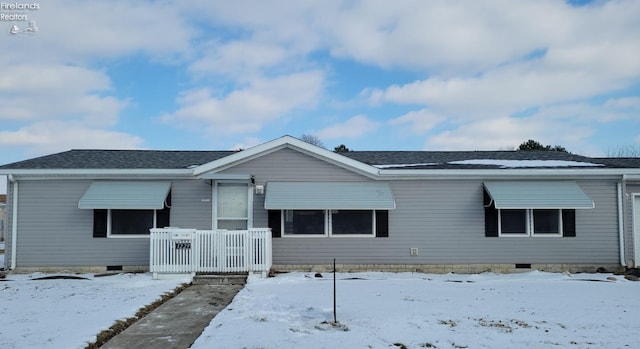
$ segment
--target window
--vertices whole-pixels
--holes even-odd
[[[561,235],[562,220],[562,216],[559,210],[538,209],[540,210],[532,210],[532,216],[533,220],[532,225],[533,229],[532,231],[533,235]]]
[[[563,236],[563,216],[569,219],[568,215],[563,214],[563,211],[570,211],[572,210],[549,209],[498,209],[498,227],[497,225],[498,236]]]
[[[306,236],[310,237],[337,236],[351,236],[388,237],[388,211],[384,210],[285,210],[278,211],[269,211],[269,227],[272,229],[273,237],[288,236]]]
[[[149,229],[157,227],[165,227],[170,226],[170,194],[165,201],[165,208],[159,210],[137,209],[94,209],[93,236],[97,238],[116,237],[137,237],[150,235]]]
[[[527,224],[526,216],[528,215],[526,210],[504,210],[499,210],[499,217],[500,226],[499,224],[500,235],[528,235]]]
[[[162,210],[123,210],[115,209],[111,210],[98,209],[94,210],[94,237],[121,237],[148,236],[150,228],[169,226],[169,207]]]
[[[150,228],[155,227],[154,220],[155,222],[155,210],[110,210],[110,235],[137,235],[148,234]]]
[[[375,211],[365,210],[336,210],[331,212],[331,233],[334,235],[373,235],[374,221],[375,217],[373,213]]]
[[[249,226],[249,188],[247,183],[233,183],[221,182],[217,184],[216,208],[217,222],[216,229],[241,230],[246,230]]]
[[[326,234],[325,219],[325,211],[321,210],[283,210],[284,218],[284,235],[296,235],[325,236]]]

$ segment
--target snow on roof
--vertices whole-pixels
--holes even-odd
[[[486,159],[473,159],[475,160],[450,161],[449,164],[464,165],[492,165],[499,166],[502,168],[518,168],[541,167],[586,167],[605,166],[602,164],[598,164],[586,162],[558,160],[508,160]]]
[[[427,166],[439,165],[437,164],[439,163],[415,163],[411,164],[395,164],[375,165],[371,165],[373,166],[380,169],[390,168],[407,167]]]
[[[497,166],[501,168],[529,168],[570,167],[591,167],[606,166],[603,164],[575,161],[557,160],[512,160],[490,159],[470,159],[472,160],[451,161],[444,164],[457,165],[474,165]],[[423,166],[431,166],[442,165],[439,163],[409,163],[407,164],[396,164],[374,165],[373,166],[380,169],[395,168],[405,168]]]

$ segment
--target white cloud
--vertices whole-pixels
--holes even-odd
[[[109,126],[114,124],[117,120],[118,113],[126,106],[128,102],[109,96],[100,95],[111,90],[110,79],[103,73],[79,67],[60,65],[19,65],[5,71],[0,77],[0,119],[9,120],[38,120],[73,119],[89,121],[97,126]]]
[[[125,107],[140,102],[127,99],[123,86],[112,86],[110,67],[119,64],[160,62],[174,69],[181,92],[174,112],[163,115],[164,122],[221,137],[231,136],[238,145],[251,144],[267,123],[282,122],[299,110],[312,110],[314,115],[336,113],[322,108],[339,104],[326,96],[359,89],[373,103],[414,105],[416,109],[387,122],[412,134],[435,134],[426,142],[429,147],[460,149],[494,149],[517,145],[525,138],[535,138],[554,144],[570,140],[565,129],[570,126],[576,142],[582,145],[601,123],[637,119],[639,99],[627,91],[637,84],[640,73],[637,15],[640,11],[639,1],[598,1],[576,8],[563,1],[423,1],[303,1],[222,1],[156,2],[64,0],[54,3],[44,3],[33,15],[41,30],[35,36],[4,39],[0,64],[6,68],[0,76],[0,118],[17,131],[3,131],[14,142],[36,147],[42,125],[54,121],[96,133],[98,139],[122,138],[124,144],[135,146],[142,142],[137,137],[112,131]],[[373,110],[322,130],[326,137],[359,137],[378,126],[372,119]],[[358,68],[365,64],[367,70],[385,69],[383,76],[391,78],[399,71],[403,80],[359,79]],[[595,104],[590,97],[614,94],[619,97]],[[352,77],[345,68],[352,64],[357,69]],[[369,86],[360,84],[360,80],[378,82]],[[518,119],[508,115],[526,115]],[[248,137],[239,143],[237,137]]]
[[[539,118],[533,117],[526,118],[498,117],[497,118],[485,119],[467,123],[457,128],[440,132],[427,138],[424,147],[427,150],[487,150],[512,149],[528,139],[534,139],[544,144],[557,145],[565,145],[572,144],[579,145],[580,149],[567,149],[572,152],[582,150],[586,139],[595,132],[590,127],[581,125],[580,120],[570,121],[557,121],[552,124],[545,122]]]
[[[588,98],[615,89],[621,89],[628,86],[630,77],[640,75],[640,64],[637,72],[631,70],[624,74],[607,74],[600,69],[596,74],[589,74],[591,66],[576,66],[571,68],[559,69],[546,65],[544,61],[536,63],[518,63],[513,66],[493,70],[477,77],[431,78],[402,85],[393,85],[383,90],[374,90],[369,93],[373,103],[390,102],[408,104],[417,103],[427,105],[443,113],[461,115],[469,119],[502,113],[513,113],[529,107]],[[621,62],[612,58],[607,63],[615,67]],[[640,43],[637,51],[640,56]]]
[[[180,107],[176,112],[161,116],[164,122],[195,129],[205,129],[209,134],[222,135],[232,135],[259,131],[267,123],[275,120],[296,109],[303,109],[315,106],[322,92],[323,84],[323,74],[317,70],[308,72],[291,74],[270,79],[264,78],[258,78],[244,88],[236,90],[224,96],[215,96],[214,92],[208,88],[195,89],[183,92],[177,100]]]
[[[423,134],[431,130],[447,118],[443,115],[434,113],[426,109],[427,108],[409,112],[404,115],[389,121],[389,124],[394,125],[406,125],[407,132],[414,134]]]
[[[555,120],[579,120],[582,122],[588,122],[594,124],[603,124],[623,120],[637,120],[638,114],[640,114],[640,98],[634,97],[623,97],[621,98],[611,98],[599,104],[591,103],[587,101],[575,103],[571,103],[547,106],[540,108],[540,110],[534,114],[539,119],[545,122],[552,122]]]
[[[125,148],[138,147],[143,142],[140,138],[123,133],[107,130],[117,124],[120,112],[127,106],[128,102],[108,95],[112,90],[111,82],[108,76],[102,72],[81,67],[58,64],[19,64],[5,70],[0,77],[0,118],[6,127],[0,133],[0,147],[10,149],[20,148],[25,150],[26,155],[40,155],[73,147],[88,147]]]
[[[317,132],[317,136],[321,139],[353,138],[361,137],[375,130],[379,125],[379,124],[363,115],[357,115],[345,121],[323,129]]]
[[[47,65],[43,64],[19,65],[11,65],[10,69],[5,69],[0,77],[0,91],[4,94],[39,93],[57,94],[61,91],[78,93],[93,90],[103,90],[111,88],[109,77],[103,73],[80,67],[67,65],[55,64]]]
[[[190,70],[195,74],[208,73],[206,72],[222,74],[237,80],[242,81],[249,79],[261,74],[263,69],[272,67],[282,63],[292,54],[285,49],[275,44],[270,44],[251,41],[235,41],[227,43],[222,43],[216,41],[209,43],[202,56],[198,59],[190,66]]]
[[[0,147],[13,147],[18,146],[30,149],[29,154],[33,156],[40,155],[73,149],[125,149],[140,148],[142,142],[141,138],[120,132],[89,128],[85,126],[72,122],[50,121],[34,123],[14,131],[0,131]]]
[[[170,60],[178,56],[187,56],[191,53],[190,42],[196,34],[194,27],[181,15],[180,4],[167,2],[117,1],[95,1],[64,0],[53,2],[42,2],[39,10],[29,12],[29,17],[37,22],[39,29],[38,33],[30,37],[12,38],[2,41],[9,46],[3,49],[3,56],[13,62],[72,62],[83,65],[90,58],[112,58],[134,53],[145,53],[156,59]]]
[[[599,153],[587,140],[597,132],[598,124],[638,118],[637,96],[624,96],[603,102],[593,102],[592,97],[632,88],[640,76],[640,42],[636,39],[639,34],[633,13],[640,10],[639,2],[599,2],[576,9],[561,2],[540,2],[508,2],[501,5],[475,2],[464,6],[436,3],[434,10],[445,18],[438,30],[416,30],[420,24],[413,23],[414,32],[425,36],[423,45],[409,35],[383,41],[378,45],[391,52],[409,52],[423,63],[404,61],[406,66],[421,67],[438,73],[426,74],[426,78],[403,84],[395,84],[379,89],[364,88],[361,93],[375,105],[393,103],[419,106],[416,110],[390,121],[392,125],[411,125],[409,132],[424,133],[441,124],[453,125],[450,129],[440,130],[426,141],[426,147],[441,149],[499,149],[516,145],[529,138],[547,140],[551,144],[571,144],[590,153]],[[420,50],[427,45],[435,45],[434,33],[453,43],[431,51],[431,57]],[[386,27],[386,35],[392,36],[404,26],[409,26],[411,14]],[[372,58],[378,47],[371,52],[372,60],[381,65],[403,65],[402,59],[385,61],[393,54]],[[393,47],[401,42],[415,44],[411,49],[398,50]],[[380,29],[371,41],[384,36],[384,30]],[[525,115],[521,118],[510,118],[506,115]],[[360,49],[361,54],[367,55],[367,49]],[[361,36],[364,45],[370,44]],[[428,17],[433,14],[415,14]],[[462,49],[456,45],[469,45]],[[466,49],[462,59],[458,57]]]

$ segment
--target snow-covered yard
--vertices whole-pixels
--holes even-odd
[[[438,275],[414,273],[341,273],[337,275],[337,315],[340,326],[333,326],[333,281],[330,272],[317,279],[312,273],[290,273],[267,279],[252,277],[230,305],[215,318],[191,348],[521,348],[640,348],[637,334],[640,329],[640,304],[637,300],[640,284],[617,276],[615,281],[607,280],[612,274],[564,274],[529,272],[521,274]],[[153,281],[148,274],[127,274],[97,278],[87,274],[88,280],[31,280],[44,274],[8,275],[10,281],[0,282],[0,348],[82,348],[116,320],[132,316],[136,311],[186,280]]]
[[[607,280],[612,274],[579,274],[571,275],[537,272],[521,274],[440,275],[407,273],[373,273],[337,274],[337,317],[341,326],[334,327],[329,322],[333,321],[332,274],[325,273],[323,278],[315,278],[313,274],[291,273],[268,279],[252,278],[229,306],[214,319],[192,348],[463,348],[639,348],[640,344],[637,334],[640,329],[640,282],[631,282],[618,275],[615,281]]]
[[[33,280],[50,274],[8,275],[4,281],[0,280],[0,348],[6,349],[47,348],[85,348],[89,342],[93,342],[100,331],[108,329],[117,320],[134,316],[137,310],[148,304],[152,303],[163,294],[169,292],[190,279],[172,280],[152,280],[151,274],[124,274],[112,276],[98,277],[91,275],[74,275],[88,279],[82,280],[59,279],[55,280]]]

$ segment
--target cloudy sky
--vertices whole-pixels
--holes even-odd
[[[38,10],[1,9],[2,16],[27,20],[0,20],[0,163],[5,163],[76,148],[197,149],[241,149],[285,135],[315,134],[330,149],[342,143],[355,150],[487,150],[512,149],[530,138],[586,155],[600,156],[615,148],[640,145],[640,1],[489,0],[485,1],[357,1],[71,1],[40,1]],[[38,32],[25,32],[30,20]]]

